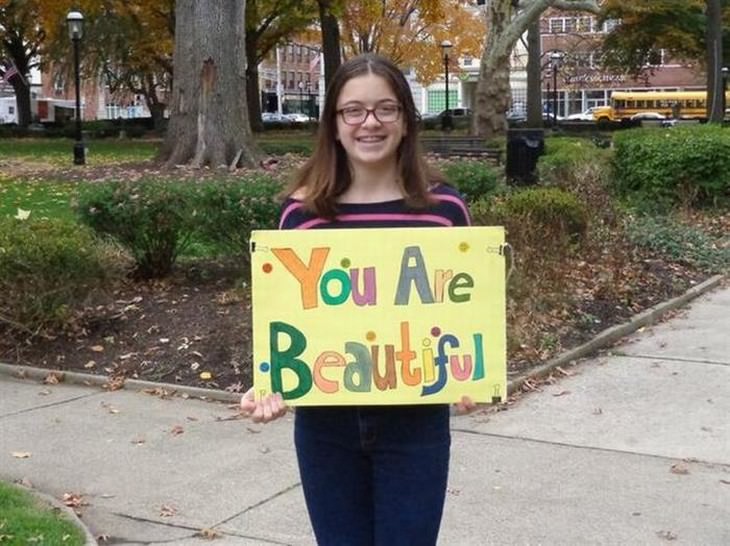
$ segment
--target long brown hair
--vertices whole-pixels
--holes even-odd
[[[372,53],[367,53],[355,57],[342,64],[335,73],[326,93],[324,108],[320,121],[314,153],[296,175],[288,194],[300,189],[304,190],[303,200],[305,208],[321,217],[333,218],[337,211],[337,198],[347,190],[352,182],[352,175],[345,150],[337,138],[337,100],[343,87],[350,79],[369,74],[380,76],[388,83],[401,106],[405,129],[405,135],[397,149],[398,159],[398,183],[408,206],[415,208],[426,208],[432,201],[428,188],[444,181],[440,173],[428,167],[421,152],[418,137],[418,116],[409,86],[401,70],[389,59]]]

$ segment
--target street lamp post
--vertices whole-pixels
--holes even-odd
[[[550,54],[553,80],[552,99],[553,122],[553,126],[557,125],[558,107],[557,75],[563,56],[562,52],[555,51]]]
[[[721,69],[722,81],[722,101],[721,99],[722,107],[722,120],[724,124],[727,113],[727,90],[728,76],[729,68],[726,66]]]
[[[80,72],[79,43],[83,34],[83,15],[78,11],[70,11],[66,17],[70,39],[73,41],[74,56],[76,108],[75,112],[76,122],[75,130],[74,161],[75,165],[85,165],[85,147],[82,138],[82,132],[80,92]]]
[[[449,131],[453,128],[451,115],[449,107],[449,51],[453,44],[448,40],[443,40],[440,46],[443,52],[444,69],[445,73],[445,112],[442,118],[442,131]]]
[[[299,97],[300,101],[299,106],[300,113],[304,113],[303,97],[303,93],[304,85],[303,81],[299,81],[298,84],[299,93]]]

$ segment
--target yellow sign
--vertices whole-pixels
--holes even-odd
[[[448,228],[407,228],[258,231],[251,236],[254,386],[258,397],[279,391],[289,405],[371,405],[453,403],[468,395],[476,402],[494,402],[506,399],[506,357],[504,233],[502,227],[452,227]]]

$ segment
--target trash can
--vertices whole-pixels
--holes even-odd
[[[507,130],[507,142],[506,175],[508,180],[521,185],[528,185],[537,183],[536,168],[538,159],[544,152],[544,129],[516,128]]]

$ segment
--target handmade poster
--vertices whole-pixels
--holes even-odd
[[[251,238],[254,385],[257,397],[280,391],[289,406],[426,404],[458,402],[464,394],[479,402],[497,402],[506,399],[506,357],[504,232],[502,227],[415,228],[255,231]]]

